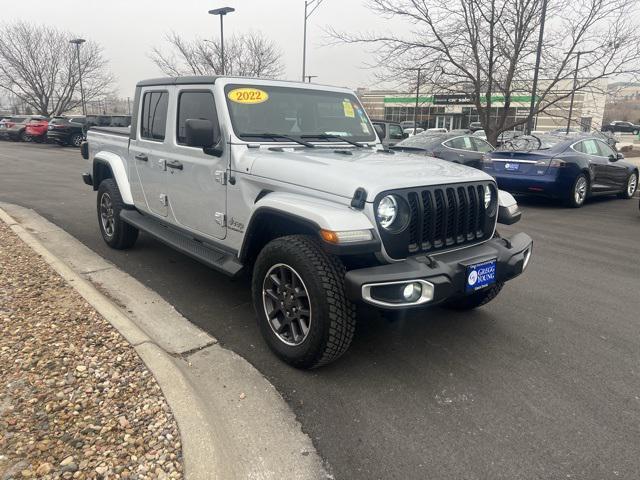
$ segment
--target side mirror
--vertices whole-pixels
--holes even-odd
[[[624,160],[625,157],[624,156],[622,153],[617,153],[617,159],[620,160]]]
[[[608,160],[612,162],[618,162],[616,161],[620,160],[619,155],[621,154],[611,154],[610,156],[609,154]]]
[[[185,122],[185,129],[186,145],[191,147],[210,148],[216,145],[219,139],[213,124],[210,120],[194,119],[187,119]]]
[[[407,133],[403,133],[402,136],[403,139],[405,139],[409,137],[409,134]]]

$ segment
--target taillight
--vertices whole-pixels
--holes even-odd
[[[558,159],[552,159],[549,165],[550,167],[561,168],[566,166],[566,162],[562,160]]]

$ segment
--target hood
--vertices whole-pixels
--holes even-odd
[[[393,154],[367,149],[318,147],[314,149],[301,149],[285,148],[281,151],[274,151],[263,147],[246,153],[252,156],[251,174],[286,182],[349,198],[353,196],[356,189],[362,186],[368,193],[367,201],[372,201],[375,196],[386,190],[467,182],[493,180],[490,176],[480,170],[427,156],[400,152]]]

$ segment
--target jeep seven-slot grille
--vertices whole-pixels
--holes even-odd
[[[398,258],[409,255],[453,248],[485,240],[492,235],[495,223],[495,216],[490,216],[484,205],[484,193],[486,188],[492,188],[495,197],[497,190],[486,182],[436,187],[426,187],[389,192],[384,195],[392,193],[406,199],[409,209],[409,224],[403,232],[393,233],[380,229],[385,248],[391,257]]]

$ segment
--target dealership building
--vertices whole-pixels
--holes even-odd
[[[426,128],[464,129],[468,127],[470,123],[480,121],[479,116],[474,104],[472,95],[464,92],[456,93],[434,91],[418,95],[417,124]],[[417,94],[385,90],[358,89],[358,94],[364,107],[372,119],[401,122],[400,121],[413,120]],[[571,127],[587,131],[594,129],[599,130],[603,119],[607,91],[606,79],[597,83],[588,91],[575,93]],[[534,130],[546,131],[567,126],[570,98],[561,100],[534,119]],[[529,112],[531,97],[529,93],[524,92],[511,96],[511,103],[507,113],[507,123],[526,118]],[[494,95],[492,99],[492,117],[496,119],[504,113],[504,96]],[[569,91],[572,82],[568,81],[561,85],[548,97],[552,100],[554,95],[561,96]],[[540,81],[540,88],[544,88],[544,81]]]

